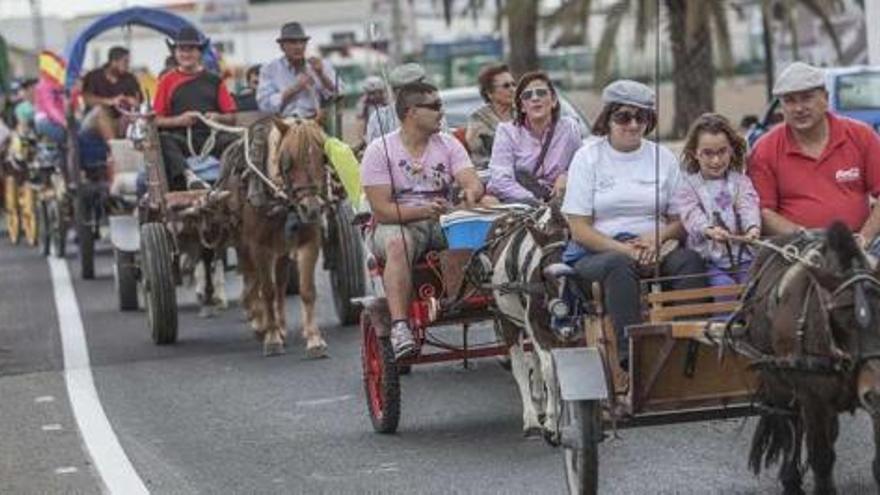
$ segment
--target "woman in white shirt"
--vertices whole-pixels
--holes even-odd
[[[660,258],[656,247],[667,241],[682,239],[684,232],[677,215],[669,209],[669,202],[680,175],[678,161],[669,150],[643,138],[656,126],[657,119],[654,107],[654,92],[648,87],[635,81],[622,80],[609,84],[602,92],[603,109],[592,130],[600,138],[592,140],[579,149],[571,163],[562,211],[566,216],[573,237],[563,256],[564,261],[573,265],[579,276],[590,282],[601,282],[606,300],[605,304],[616,330],[621,361],[627,361],[628,346],[624,345],[625,326],[642,322],[638,281],[640,269],[651,267]],[[660,274],[665,275],[701,274],[705,271],[703,259],[694,251],[677,247],[660,260]],[[668,284],[673,289],[705,287],[704,277],[678,279]],[[660,242],[655,242],[655,219],[659,217]]]

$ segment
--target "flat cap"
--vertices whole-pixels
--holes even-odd
[[[773,96],[780,96],[785,94],[825,87],[825,74],[823,70],[802,62],[794,62],[786,67],[779,75],[774,85],[772,92]]]
[[[396,88],[411,83],[423,80],[426,76],[426,73],[424,69],[420,64],[414,63],[407,63],[396,67],[389,73],[389,82],[391,86]]]
[[[653,110],[655,103],[655,95],[653,90],[649,87],[636,81],[630,80],[619,80],[609,84],[604,88],[601,98],[603,104],[617,103],[627,105]]]

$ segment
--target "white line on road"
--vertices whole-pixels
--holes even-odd
[[[62,430],[62,426],[59,424],[46,424],[41,427],[42,431],[58,431]]]
[[[120,445],[99,399],[91,370],[87,345],[80,313],[67,266],[63,259],[48,257],[62,342],[67,391],[75,418],[88,452],[107,490],[112,494],[148,494],[149,492]]]
[[[40,396],[34,399],[36,403],[46,403],[55,401],[53,396]]]
[[[345,395],[339,396],[326,398],[307,400],[299,401],[294,404],[298,407],[311,407],[324,405],[334,403],[346,401],[352,399],[354,395]]]
[[[78,472],[78,468],[74,467],[63,467],[55,469],[54,473],[60,475],[67,474],[72,474]]]

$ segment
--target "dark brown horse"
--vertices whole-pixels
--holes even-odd
[[[282,354],[286,337],[286,320],[285,301],[291,257],[298,266],[303,332],[307,351],[311,357],[325,356],[327,346],[317,325],[315,315],[316,291],[314,275],[321,244],[321,215],[326,203],[327,173],[323,145],[325,137],[320,127],[312,121],[269,119],[253,124],[252,161],[268,169],[276,166],[278,183],[287,200],[255,201],[261,195],[253,193],[258,179],[253,171],[245,172],[243,149],[240,144],[226,157],[238,171],[231,176],[227,186],[234,193],[233,203],[238,206],[240,223],[239,261],[243,279],[242,303],[249,321],[257,336],[263,343],[264,355]]]
[[[780,249],[762,248],[753,265],[741,312],[735,320],[745,323],[745,332],[740,341],[744,350],[754,358],[753,365],[759,375],[756,399],[761,414],[753,438],[749,459],[751,469],[756,473],[776,462],[781,462],[780,477],[786,494],[802,494],[802,448],[806,447],[807,461],[814,474],[815,494],[834,494],[833,467],[835,460],[834,444],[839,432],[838,414],[862,406],[872,416],[874,426],[875,446],[880,444],[880,280],[855,242],[851,231],[843,223],[834,223],[826,233],[802,232],[772,240]],[[880,464],[876,450],[873,465],[874,478],[880,483]]]

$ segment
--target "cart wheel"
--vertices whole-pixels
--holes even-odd
[[[172,261],[172,247],[163,223],[147,223],[141,227],[142,278],[148,325],[151,331],[153,340],[156,345],[165,345],[174,343],[177,339],[178,321],[176,298]]]
[[[599,402],[594,400],[563,401],[560,427],[563,432],[563,452],[567,487],[570,494],[575,495],[595,495],[598,491],[598,444],[602,436],[601,409]]]
[[[115,257],[114,272],[114,280],[118,296],[120,311],[133,311],[138,309],[137,278],[137,267],[135,263],[135,257],[134,253],[120,251],[114,250]]]
[[[49,256],[51,252],[51,225],[49,215],[48,205],[46,201],[42,200],[38,202],[39,235],[40,249],[42,256]]]
[[[51,240],[51,247],[53,256],[64,259],[66,250],[67,225],[64,219],[64,215],[61,209],[61,204],[56,198],[47,202],[47,210],[49,229],[49,236]]]
[[[38,207],[34,190],[29,184],[25,183],[20,189],[20,198],[19,205],[21,209],[20,216],[21,226],[26,241],[29,246],[37,246],[39,239],[38,237],[39,233],[38,221],[39,223]]]
[[[5,211],[6,225],[9,238],[12,244],[18,244],[21,237],[21,229],[20,214],[18,202],[19,197],[18,188],[19,187],[15,177],[11,173],[5,177],[4,189]]]
[[[285,293],[288,295],[299,295],[299,275],[297,261],[294,259],[288,263],[288,271],[289,275],[287,288]]]
[[[398,372],[389,338],[383,338],[378,336],[368,311],[364,310],[361,314],[362,344],[362,360],[365,390],[369,412],[374,430],[379,433],[394,433],[397,429],[400,416],[400,389]]]
[[[333,256],[333,262],[330,272],[330,278],[335,308],[340,321],[345,325],[351,325],[358,321],[359,307],[351,302],[351,298],[362,296],[366,293],[366,281],[364,263],[365,256],[360,234],[352,223],[354,219],[354,212],[349,202],[343,202],[336,209],[336,217],[329,222],[331,228],[336,230],[331,235],[331,241],[325,249],[325,256]]]
[[[82,197],[83,191],[78,191],[79,196],[76,200],[75,223],[79,249],[79,257],[82,279],[94,279],[94,251],[95,237],[92,223],[94,219],[94,213],[93,208],[89,206],[86,199]]]

